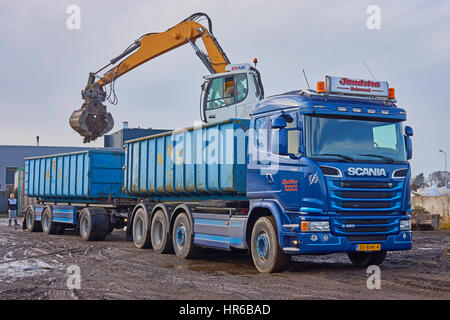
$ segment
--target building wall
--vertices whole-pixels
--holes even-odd
[[[38,156],[53,154],[73,152],[89,149],[93,148],[79,147],[65,147],[43,146],[24,146],[4,145],[0,145],[0,183],[1,187],[0,190],[6,190],[6,178],[7,168],[17,168],[24,167],[24,158]]]
[[[443,218],[450,219],[450,196],[412,196],[412,207],[420,206],[424,208],[432,214],[439,214]]]

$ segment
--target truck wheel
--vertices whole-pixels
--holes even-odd
[[[40,228],[40,223],[37,221],[36,220],[34,209],[32,207],[28,207],[26,212],[25,219],[25,226],[26,230],[30,232],[34,232],[41,231]]]
[[[349,252],[347,253],[350,260],[354,266],[359,267],[366,267],[372,265],[381,265],[384,261],[386,257],[387,253],[386,251],[381,251],[379,252]]]
[[[253,228],[251,239],[251,254],[256,268],[262,273],[268,273],[281,271],[286,268],[290,261],[290,257],[282,251],[279,245],[275,222],[272,217],[261,217],[256,222]]]
[[[137,248],[151,248],[151,239],[149,230],[148,226],[149,226],[148,216],[146,212],[141,208],[139,208],[136,213],[134,217],[132,227],[133,239],[134,243]]]
[[[172,243],[169,236],[169,225],[165,215],[162,210],[158,210],[153,216],[150,235],[151,235],[151,243],[154,251],[158,253],[167,253],[171,251],[172,247]]]
[[[103,241],[108,233],[102,230],[98,230],[99,228],[100,221],[96,221],[97,218],[99,220],[104,219],[104,215],[92,215],[89,211],[89,209],[83,209],[81,212],[79,222],[79,229],[81,238],[85,241]]]
[[[193,229],[187,214],[184,212],[178,215],[175,220],[172,232],[173,247],[176,255],[181,258],[190,259],[196,257],[198,254],[200,249],[193,244]]]
[[[52,220],[52,214],[51,210],[48,207],[43,210],[41,218],[41,223],[43,232],[47,234],[57,234],[58,229],[59,229],[58,225],[54,222]]]

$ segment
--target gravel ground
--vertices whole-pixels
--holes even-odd
[[[246,252],[220,252],[212,250],[203,250],[200,258],[195,260],[182,260],[172,254],[160,255],[149,249],[143,250],[135,248],[133,242],[126,242],[124,231],[115,231],[103,242],[84,242],[71,231],[59,236],[27,232],[7,226],[7,219],[0,217],[0,299],[251,299],[450,299],[450,231],[428,232],[415,232],[413,250],[402,252],[390,252],[381,269],[381,289],[369,290],[366,285],[368,276],[366,270],[353,267],[344,253],[325,256],[296,256],[287,271],[276,274],[259,274],[253,266],[251,259]],[[81,274],[80,289],[68,289],[67,284],[69,277],[68,268],[73,265],[78,266]]]

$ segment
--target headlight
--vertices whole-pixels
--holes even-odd
[[[400,223],[400,230],[404,230],[403,231],[407,230],[411,230],[411,221],[409,220],[401,220]]]
[[[328,221],[303,221],[301,224],[301,231],[306,232],[329,232],[330,230],[330,226]]]

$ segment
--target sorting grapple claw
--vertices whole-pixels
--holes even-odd
[[[100,103],[85,102],[79,110],[75,110],[72,114],[69,121],[71,127],[76,131],[84,138],[83,141],[85,143],[92,141],[110,131],[114,127],[114,122],[111,114],[106,111],[106,106]]]

